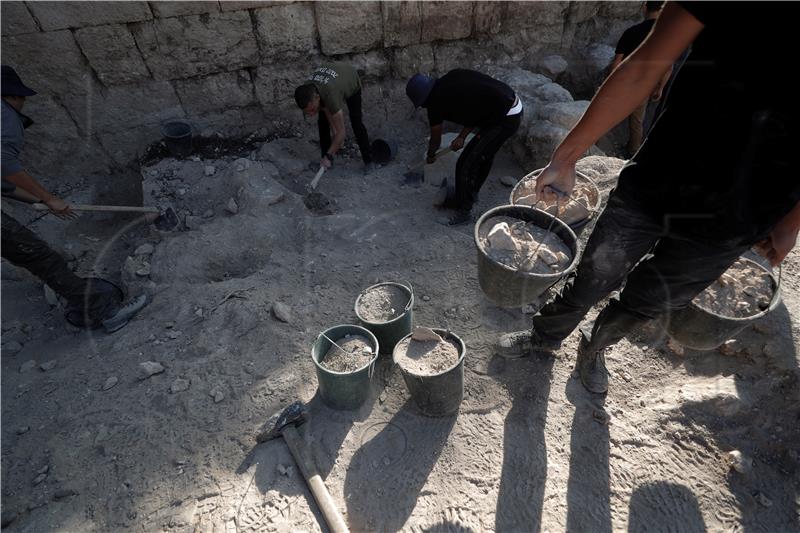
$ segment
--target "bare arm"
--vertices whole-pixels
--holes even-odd
[[[332,114],[326,109],[322,109],[326,115],[329,123],[334,133],[331,145],[327,152],[331,157],[336,154],[338,150],[342,148],[346,135],[346,133],[342,110],[337,111],[336,113]],[[332,163],[328,158],[323,157],[320,165],[326,168],[330,168]]]
[[[577,160],[603,135],[633,112],[635,108],[650,97],[659,82],[682,52],[686,50],[703,28],[703,24],[677,4],[668,3],[663,10],[652,31],[645,41],[613,71],[603,84],[582,117],[555,151],[548,166],[537,180],[537,194],[542,194],[546,186],[550,185],[564,192],[570,192],[574,184],[574,166]],[[552,198],[552,194],[546,194],[544,199]]]
[[[23,201],[28,201],[32,198],[34,203],[40,201],[46,204],[50,209],[52,213],[61,218],[70,218],[74,216],[69,207],[69,204],[52,194],[46,189],[32,176],[24,170],[2,177],[4,179],[14,184],[17,188],[15,197]]]
[[[609,74],[613,72],[621,63],[623,59],[623,54],[615,54],[615,55],[609,67]]]
[[[796,244],[798,233],[800,230],[800,203],[798,203],[789,213],[780,220],[772,230],[767,238],[756,245],[756,250],[762,255],[768,259],[773,266],[780,264]]]
[[[463,127],[461,132],[459,134],[451,143],[450,147],[453,151],[457,151],[462,148],[467,137],[473,130],[475,128],[469,127]]]

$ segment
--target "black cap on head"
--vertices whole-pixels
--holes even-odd
[[[0,83],[2,96],[31,96],[37,94],[36,92],[25,85],[12,67],[6,65],[2,65],[1,69],[1,78]]]

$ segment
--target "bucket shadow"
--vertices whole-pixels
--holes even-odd
[[[589,531],[599,533],[611,531],[610,489],[609,468],[609,431],[607,423],[598,420],[604,413],[604,397],[587,392],[578,379],[570,378],[566,385],[566,397],[576,408],[571,428],[570,441],[570,463],[567,493],[567,531]]]
[[[424,417],[418,414],[409,399],[390,421],[376,423],[366,428],[361,437],[360,447],[351,459],[344,485],[348,523],[353,531],[397,531],[403,526],[415,507],[421,490],[425,484],[441,453],[456,421],[457,416],[437,418]]]
[[[655,531],[679,531],[689,533],[703,533],[707,531],[696,497],[688,488],[682,485],[660,481],[639,486],[633,493],[630,500],[628,527],[628,533],[641,533]]]
[[[554,358],[548,354],[521,361],[506,361],[496,356],[490,361],[489,374],[499,377],[512,397],[512,406],[504,421],[504,438],[503,461],[495,519],[495,531],[520,531],[533,532],[541,530],[543,500],[547,470],[547,455],[545,437],[546,416]]]

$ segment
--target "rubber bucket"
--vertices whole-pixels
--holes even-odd
[[[398,146],[394,141],[379,139],[375,139],[371,144],[371,154],[374,161],[379,164],[384,164],[388,163],[394,159],[397,153]]]
[[[459,352],[459,357],[456,363],[450,368],[438,374],[421,376],[404,369],[399,365],[403,379],[415,404],[423,415],[436,417],[452,415],[458,411],[463,397],[464,383],[464,361],[466,353],[466,347],[463,341],[456,335],[446,330],[432,329],[443,338],[456,342]],[[393,350],[393,359],[396,365],[396,355]],[[410,334],[399,340],[404,340]]]
[[[162,124],[161,130],[166,146],[171,155],[176,158],[184,158],[191,154],[192,150],[192,127],[187,121],[172,121]]]
[[[414,295],[412,286],[394,282],[383,282],[371,286],[361,292],[355,301],[354,308],[355,313],[360,323],[376,337],[384,354],[391,354],[397,342],[405,336],[410,333],[413,325],[413,315]],[[399,316],[387,322],[374,322],[366,320],[359,312],[360,303],[363,296],[369,291],[384,285],[394,286],[400,288],[408,297],[408,302],[403,313]]]
[[[687,307],[671,314],[666,320],[666,330],[670,337],[685,347],[697,350],[712,350],[717,348],[725,342],[733,337],[746,327],[775,309],[779,304],[781,300],[779,280],[766,268],[754,261],[742,258],[746,262],[754,265],[768,273],[773,284],[773,294],[769,306],[759,313],[746,317],[726,317],[700,307],[692,303]]]
[[[588,209],[585,216],[575,220],[565,220],[561,217],[578,236],[584,228],[599,210],[601,199],[601,194],[599,188],[593,180],[583,173],[576,171],[576,184],[582,184],[587,185],[590,191]],[[513,205],[519,205],[518,200],[524,196],[526,191],[530,191],[534,185],[537,177],[544,169],[537,169],[522,178],[513,188],[510,194],[509,203]],[[569,203],[573,200],[567,200]]]
[[[326,405],[336,410],[348,410],[355,409],[363,404],[369,392],[371,378],[374,374],[375,364],[378,357],[379,343],[373,334],[363,327],[355,325],[337,325],[326,330],[318,336],[312,346],[311,355],[316,368],[319,390],[321,398]],[[366,365],[352,372],[337,372],[323,367],[320,363],[332,345],[328,338],[338,343],[338,340],[352,334],[361,335],[369,339],[373,349],[374,356]]]
[[[481,289],[492,302],[501,307],[521,307],[534,301],[549,288],[576,268],[578,257],[578,247],[576,233],[565,223],[540,209],[524,206],[507,205],[493,208],[483,214],[476,223],[474,231],[474,239],[478,255],[478,278]],[[569,248],[572,261],[564,271],[550,274],[542,274],[518,271],[489,257],[480,239],[480,229],[488,220],[500,216],[509,217],[533,223],[545,229],[553,222],[551,229]]]

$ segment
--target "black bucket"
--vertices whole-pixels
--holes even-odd
[[[464,364],[466,349],[464,342],[457,336],[451,332],[441,329],[432,329],[444,339],[454,341],[459,350],[459,357],[456,363],[450,368],[436,375],[420,376],[404,369],[399,365],[403,378],[413,400],[423,414],[429,416],[446,416],[454,414],[458,411],[463,397],[464,383]],[[411,336],[410,334],[403,338],[400,342]],[[393,358],[396,364],[396,358],[393,352]]]
[[[480,286],[485,295],[497,305],[503,307],[522,307],[537,300],[547,289],[569,274],[578,266],[578,248],[577,237],[570,227],[560,220],[539,209],[520,205],[507,205],[493,208],[483,214],[475,224],[474,233],[474,240],[478,253],[478,277]],[[562,240],[570,250],[571,262],[565,270],[550,274],[542,274],[518,271],[489,257],[480,238],[480,229],[487,220],[504,216],[527,222],[531,222],[542,228],[548,228]]]
[[[351,410],[360,407],[367,398],[379,351],[379,343],[373,334],[368,330],[360,326],[344,324],[332,327],[327,329],[320,334],[312,345],[311,354],[316,370],[320,395],[324,403],[332,409],[341,410]],[[347,335],[360,335],[369,339],[374,354],[369,363],[352,372],[337,372],[324,367],[321,363],[325,355],[332,346],[331,340],[335,342],[340,340]]]
[[[375,139],[371,144],[371,154],[374,162],[381,164],[387,164],[395,158],[398,149],[397,145],[394,141],[379,139]]]
[[[374,334],[378,341],[382,353],[387,354],[391,354],[397,342],[402,338],[411,332],[413,323],[413,314],[414,296],[413,289],[410,284],[406,285],[394,282],[383,282],[369,287],[360,293],[355,302],[354,309],[356,315],[361,325]],[[408,302],[402,314],[391,320],[384,322],[374,322],[366,320],[359,311],[361,298],[369,291],[383,285],[391,285],[399,288],[408,295]]]
[[[172,121],[162,124],[161,131],[167,148],[172,156],[179,159],[184,158],[191,154],[192,150],[192,127],[187,121]]]
[[[754,261],[743,258],[741,259],[762,269],[768,273],[773,283],[773,294],[769,306],[764,310],[757,314],[745,317],[726,317],[700,307],[692,303],[687,307],[671,314],[665,319],[666,330],[670,337],[683,346],[693,349],[703,351],[716,349],[728,340],[732,338],[747,326],[764,316],[778,306],[781,300],[779,280],[766,268]]]

